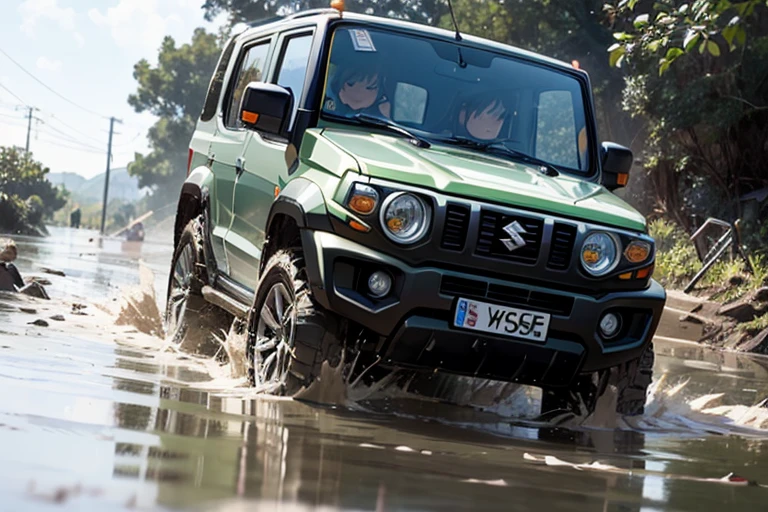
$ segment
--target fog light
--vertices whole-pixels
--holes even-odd
[[[606,313],[601,319],[599,325],[600,330],[602,335],[606,338],[611,338],[618,334],[621,327],[621,319],[620,315],[612,313]]]
[[[369,276],[368,283],[369,290],[372,296],[377,298],[382,297],[388,294],[391,288],[392,280],[388,273],[381,271],[375,271]]]

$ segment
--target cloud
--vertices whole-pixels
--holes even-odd
[[[26,0],[19,5],[18,10],[22,18],[21,30],[26,34],[31,37],[35,35],[39,20],[45,20],[52,21],[58,24],[61,29],[68,31],[74,30],[75,26],[75,10],[71,8],[63,8],[58,5],[58,0]]]
[[[74,38],[76,43],[79,48],[84,48],[86,43],[84,36],[79,32],[74,32],[73,35]]]
[[[44,56],[40,56],[37,60],[36,64],[38,68],[42,70],[56,72],[60,70],[62,66],[62,62],[59,60],[51,60]]]
[[[110,7],[103,12],[97,8],[93,8],[88,11],[88,16],[93,23],[100,27],[108,27],[118,46],[124,48],[139,47],[145,50],[156,51],[165,35],[171,33],[173,28],[177,28],[183,25],[184,21],[177,13],[166,16],[161,13],[161,3],[156,0],[120,0],[115,7]],[[186,0],[180,0],[177,5],[188,10],[200,11],[199,0],[190,1]],[[170,7],[164,1],[163,7]]]

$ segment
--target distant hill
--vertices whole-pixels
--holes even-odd
[[[55,185],[62,185],[71,192],[72,199],[84,204],[102,201],[105,173],[100,174],[90,179],[86,179],[78,174],[67,172],[63,173],[51,173],[47,175],[49,181]],[[138,179],[129,175],[126,168],[118,168],[110,171],[110,177],[109,198],[133,202],[143,197],[147,191],[139,189]]]

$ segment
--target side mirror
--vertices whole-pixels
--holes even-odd
[[[282,136],[286,133],[293,105],[293,96],[290,91],[278,85],[260,82],[251,82],[246,86],[241,103],[239,117],[246,128],[273,135]]]
[[[607,189],[612,191],[625,186],[628,182],[629,174],[633,161],[633,154],[628,148],[611,142],[603,142],[600,149],[602,168],[602,183]]]

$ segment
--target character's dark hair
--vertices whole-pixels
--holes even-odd
[[[480,95],[474,95],[463,102],[461,107],[465,112],[468,118],[473,113],[478,113],[482,112],[492,105],[494,105],[493,111],[503,110],[506,114],[509,110],[509,102],[500,91],[481,93]]]
[[[331,83],[332,89],[338,93],[346,82],[359,82],[374,77],[378,77],[378,86],[379,90],[383,90],[383,76],[378,66],[374,65],[351,65],[343,66],[339,65]]]

